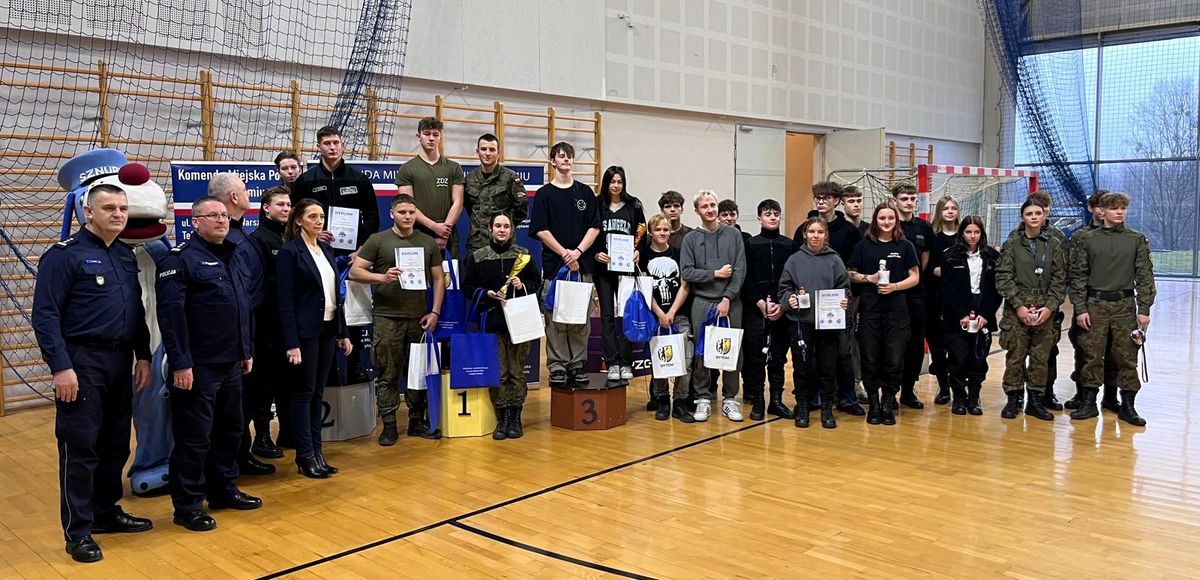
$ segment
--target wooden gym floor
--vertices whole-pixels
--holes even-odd
[[[264,497],[265,508],[251,512],[215,512],[220,527],[209,533],[190,533],[172,524],[168,498],[127,498],[122,505],[133,514],[154,518],[156,529],[145,534],[98,537],[106,556],[101,564],[75,565],[64,552],[59,525],[52,409],[24,410],[0,421],[0,578],[299,578],[594,577],[610,575],[667,578],[844,576],[1082,578],[1122,577],[1191,578],[1200,567],[1200,400],[1192,378],[1200,371],[1200,283],[1162,280],[1149,340],[1151,381],[1137,402],[1150,426],[1133,429],[1106,412],[1098,421],[1000,419],[1002,354],[993,354],[982,417],[958,417],[933,404],[930,377],[921,382],[925,411],[902,411],[897,427],[868,427],[861,419],[839,416],[839,429],[795,429],[789,421],[731,423],[718,417],[699,425],[655,421],[644,410],[644,380],[630,386],[628,425],[605,432],[573,432],[549,427],[549,390],[534,391],[527,409],[526,437],[517,441],[404,439],[390,450],[377,447],[373,438],[328,445],[328,457],[343,473],[325,482],[302,479],[282,459],[276,476],[242,479],[243,490]],[[1061,400],[1070,396],[1071,347],[1063,337],[1058,388]]]

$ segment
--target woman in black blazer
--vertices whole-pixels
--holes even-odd
[[[277,258],[277,294],[283,345],[292,370],[290,400],[298,472],[310,478],[327,478],[339,470],[324,461],[321,442],[321,428],[323,392],[334,358],[334,349],[339,345],[347,356],[353,348],[348,338],[342,307],[337,300],[337,278],[331,246],[317,239],[324,228],[324,212],[319,202],[304,198],[292,209],[284,234],[285,243]]]
[[[953,245],[943,251],[939,267],[933,272],[941,278],[942,316],[946,351],[948,355],[948,374],[953,398],[952,409],[953,414],[982,415],[979,399],[981,384],[988,371],[987,357],[991,347],[991,334],[997,330],[996,314],[1002,300],[996,289],[995,278],[999,256],[998,252],[988,245],[983,220],[978,216],[967,216],[961,221]]]

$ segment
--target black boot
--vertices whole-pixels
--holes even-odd
[[[1044,405],[1045,397],[1044,393],[1040,393],[1030,390],[1025,407],[1025,414],[1044,421],[1054,421],[1054,416]]]
[[[676,419],[683,423],[693,423],[695,422],[693,414],[689,409],[686,400],[682,399],[675,399],[672,403],[672,416]]]
[[[331,475],[339,473],[340,469],[327,463],[323,455],[323,451],[319,450],[315,452],[314,457],[317,463],[320,467]]]
[[[761,394],[757,396],[752,396],[749,402],[750,406],[750,411],[749,418],[753,421],[760,421],[764,419],[766,410]]]
[[[770,403],[766,410],[768,414],[786,419],[790,419],[794,418],[794,414],[792,412],[782,401],[782,392],[777,393],[771,393],[770,398]]]
[[[523,437],[523,427],[521,421],[521,417],[522,407],[517,406],[509,409],[509,417],[507,435],[509,439],[517,439]]]
[[[496,413],[498,421],[496,426],[492,434],[493,440],[503,440],[507,438],[508,426],[510,418],[510,409],[501,407],[496,409]]]
[[[950,378],[950,388],[952,392],[952,404],[951,413],[958,415],[966,415],[968,406],[967,397],[967,390],[964,384],[958,378]]]
[[[1130,390],[1121,390],[1121,403],[1117,418],[1132,425],[1141,427],[1147,424],[1146,420],[1139,415],[1134,406],[1137,392]]]
[[[902,387],[899,403],[910,408],[919,410],[924,408],[924,405],[915,394],[915,387],[911,384],[907,384]]]
[[[811,409],[809,405],[809,400],[808,396],[803,394],[797,398],[797,404],[793,415],[795,428],[808,428],[810,424],[810,413]]]
[[[283,450],[272,441],[270,434],[270,421],[254,420],[255,430],[255,436],[251,449],[251,453],[260,457],[270,459],[278,459],[283,457]]]
[[[1006,393],[1007,401],[1001,412],[1002,418],[1009,419],[1014,419],[1021,412],[1022,406],[1022,396],[1020,391],[1011,391]]]
[[[1081,420],[1099,417],[1099,411],[1096,404],[1096,397],[1099,391],[1097,388],[1084,388],[1082,394],[1082,398],[1079,402],[1078,408],[1070,414],[1071,420]]]
[[[833,410],[833,405],[831,400],[827,400],[822,403],[820,418],[822,427],[826,429],[834,429],[837,425]]]
[[[1082,393],[1082,388],[1076,385],[1076,393],[1070,399],[1063,403],[1063,408],[1070,410],[1074,410],[1078,408],[1080,402],[1083,398]]]
[[[880,414],[880,422],[884,425],[896,425],[895,414],[895,409],[894,409],[886,405],[882,407]],[[895,399],[896,393],[894,389],[885,388],[883,391],[883,399],[886,401],[894,401]]]
[[[1117,397],[1117,387],[1105,384],[1103,388],[1103,397],[1101,403],[1101,409],[1115,413],[1119,413],[1122,406]]]
[[[878,388],[871,386],[866,386],[868,408],[866,416],[866,422],[871,425],[877,425],[881,424],[881,409],[880,394]]]
[[[945,373],[941,373],[937,375],[937,380],[939,387],[937,394],[933,402],[937,405],[944,405],[950,402],[952,398],[951,393],[950,377]]]
[[[396,422],[385,422],[377,443],[381,446],[392,446],[397,442],[398,436],[398,430]]]
[[[655,401],[656,406],[655,419],[659,421],[664,421],[669,419],[671,415],[671,400],[669,395],[664,394],[658,397]]]
[[[1065,407],[1058,400],[1056,397],[1053,385],[1047,385],[1041,398],[1041,402],[1042,406],[1049,410],[1061,411]]]
[[[981,385],[977,383],[972,382],[968,384],[967,391],[967,410],[970,415],[978,416],[983,414],[980,402]]]
[[[329,478],[331,474],[320,467],[313,456],[305,458],[298,458],[296,462],[298,473],[306,477],[316,479],[325,479]]]

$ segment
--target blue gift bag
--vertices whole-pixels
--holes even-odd
[[[444,296],[436,327],[433,334],[435,340],[445,340],[454,335],[467,331],[467,317],[466,298],[464,293],[459,287],[459,282],[452,258],[448,251],[444,255],[447,266],[451,285],[445,289]],[[428,294],[429,306],[432,310],[432,292]]]
[[[471,332],[456,334],[450,337],[451,357],[450,385],[451,389],[499,387],[500,383],[500,365],[498,340],[496,335],[481,331],[486,328],[486,311],[482,317],[480,326],[481,332]]]
[[[635,289],[630,295],[626,303],[622,322],[624,335],[632,343],[645,343],[651,339],[659,325],[644,296],[641,291]]]

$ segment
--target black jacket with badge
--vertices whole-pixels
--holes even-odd
[[[996,272],[1000,256],[992,247],[980,247],[980,254],[982,265],[979,296],[972,295],[968,255],[964,247],[952,246],[944,250],[939,260],[941,271],[940,284],[942,303],[943,320],[946,327],[958,326],[959,322],[973,311],[987,319],[987,330],[994,332],[998,329],[996,313],[1001,304],[1001,298],[996,288]]]
[[[171,371],[191,368],[197,364],[224,364],[252,358],[253,348],[250,327],[250,305],[245,283],[232,265],[237,246],[226,239],[219,245],[210,243],[197,236],[174,248],[157,264],[158,276],[156,283],[158,320]]]
[[[294,207],[301,199],[310,198],[320,202],[326,213],[328,221],[330,206],[359,209],[359,225],[356,247],[361,247],[369,236],[380,230],[380,216],[374,187],[366,175],[353,168],[342,159],[337,166],[331,173],[320,162],[302,174],[292,186],[290,196]],[[350,254],[349,250],[334,250],[337,255]]]

